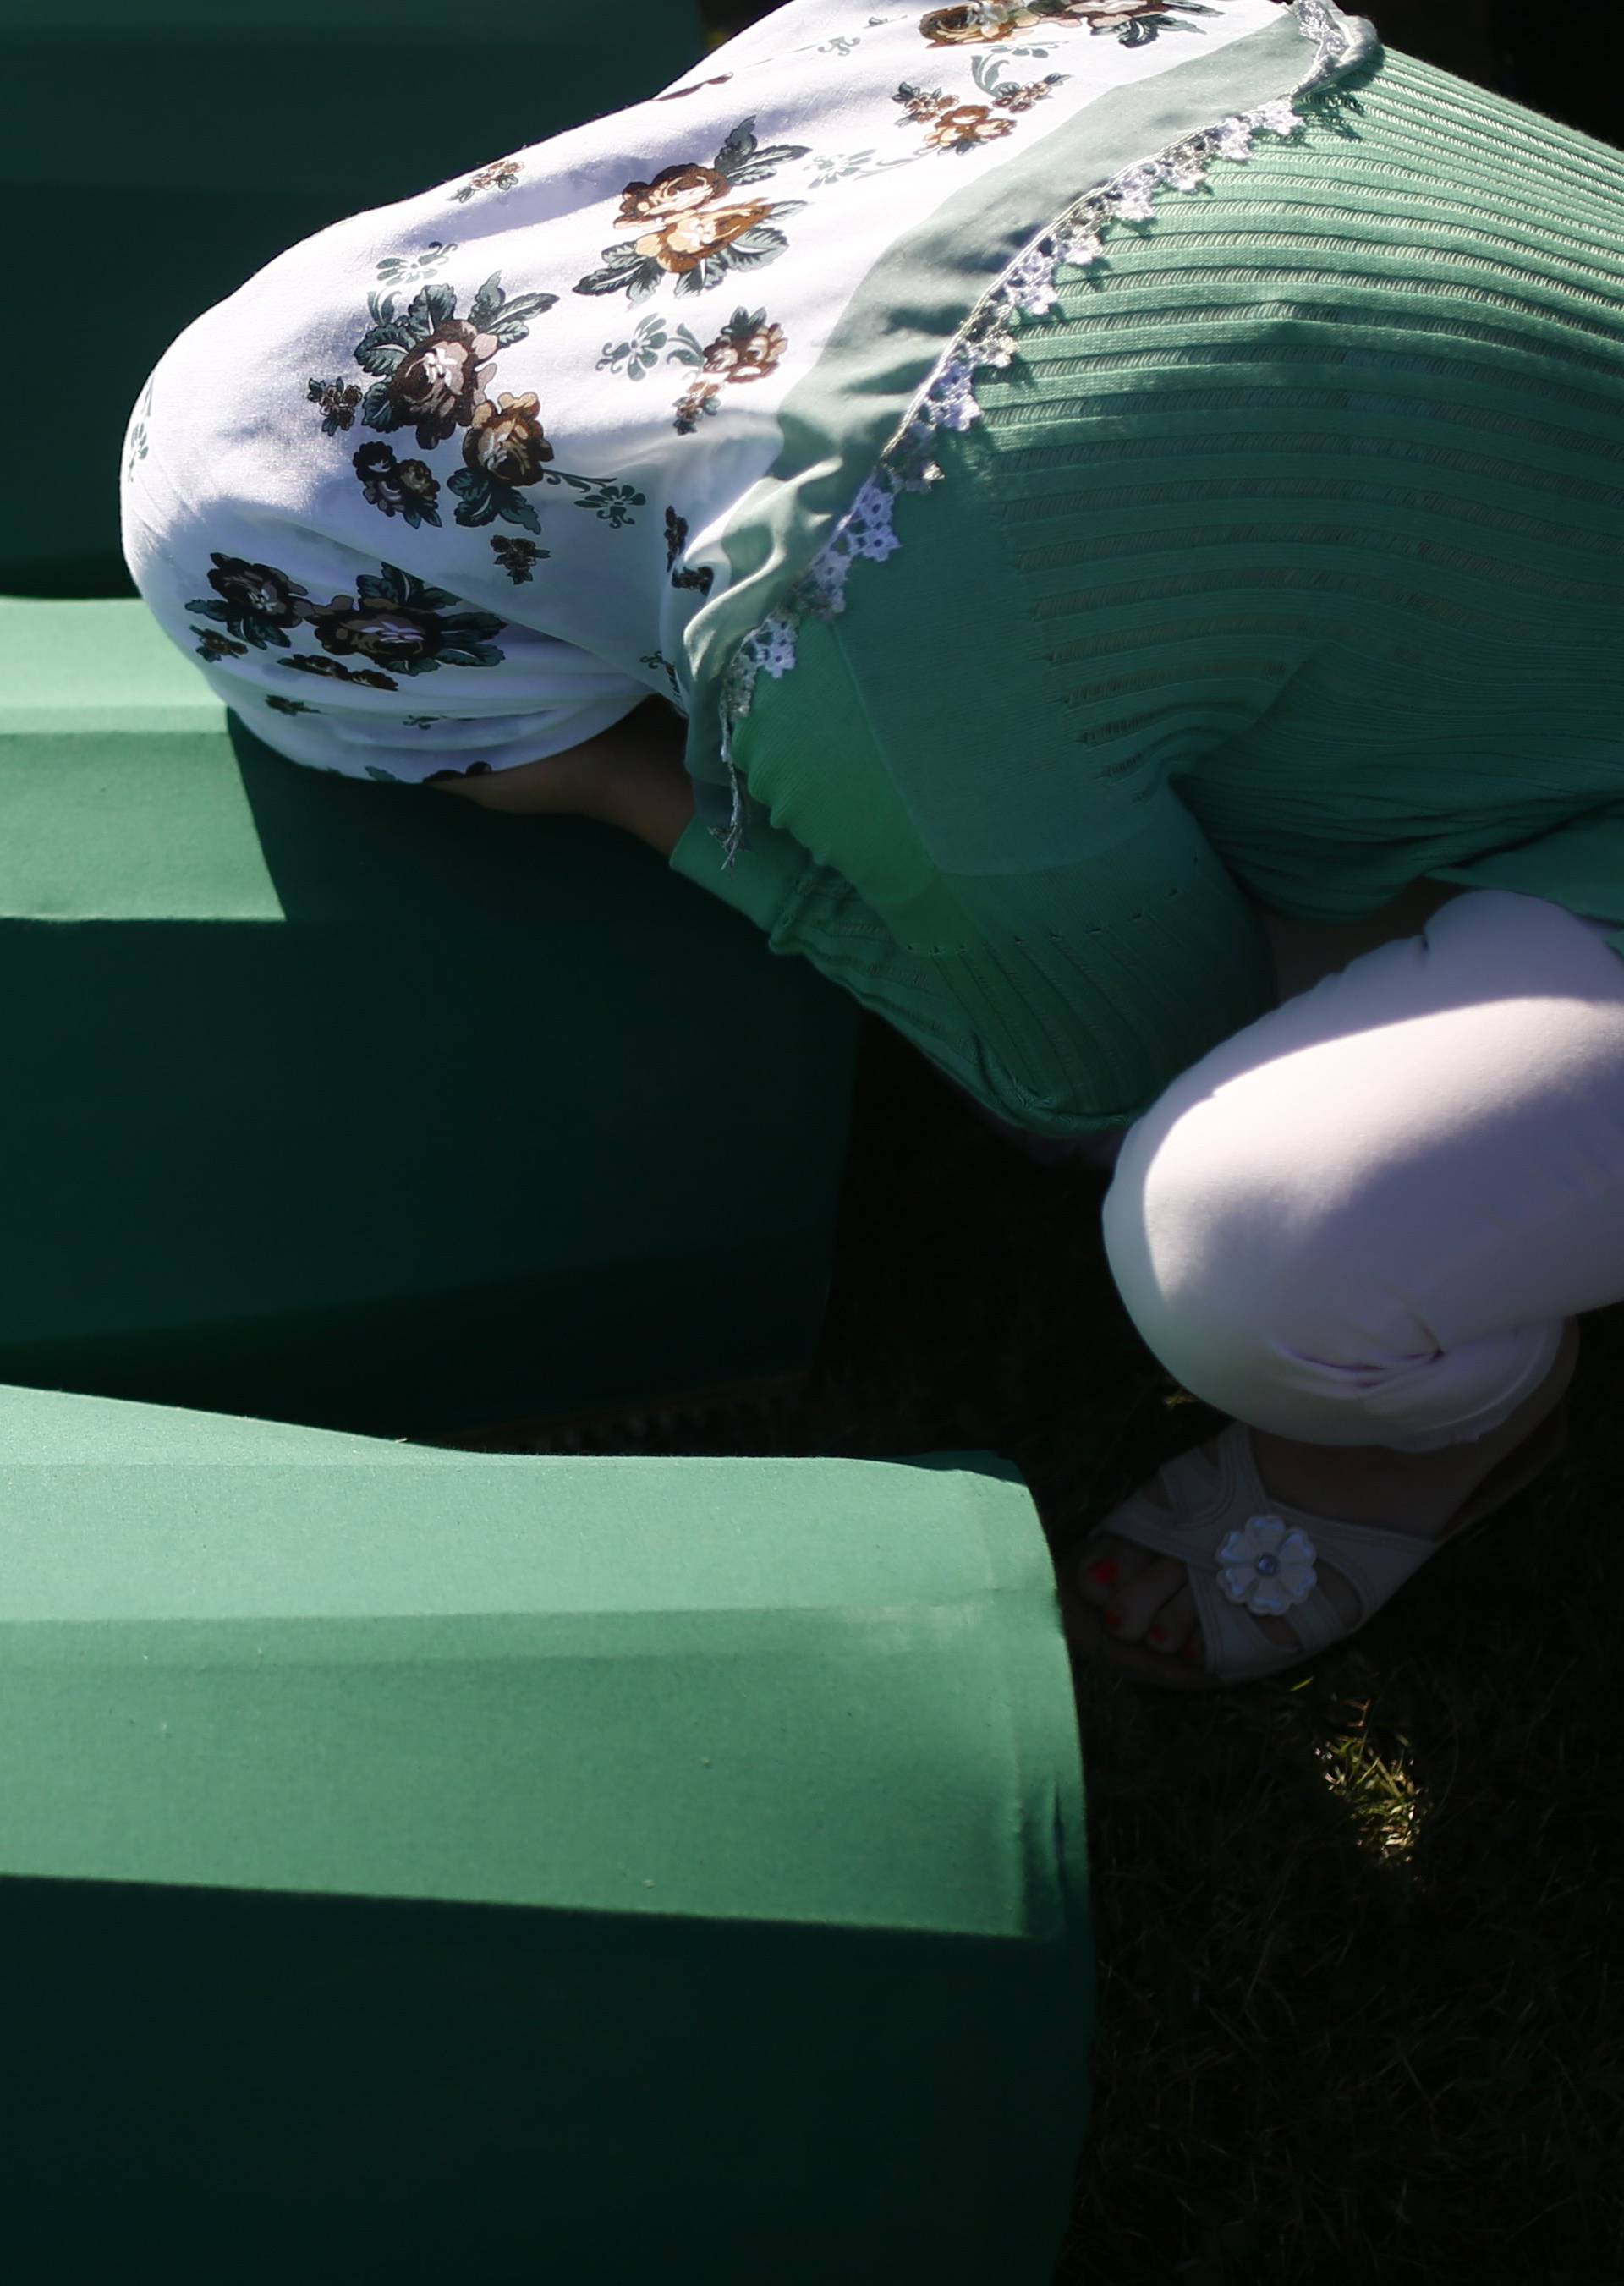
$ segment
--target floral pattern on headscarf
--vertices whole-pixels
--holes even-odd
[[[789,345],[784,327],[769,319],[765,307],[751,311],[741,305],[711,342],[704,343],[687,327],[658,313],[641,317],[627,339],[604,343],[596,369],[624,373],[628,379],[640,380],[663,360],[689,367],[696,376],[674,406],[674,428],[678,434],[693,434],[702,416],[720,410],[724,384],[745,383],[768,377],[777,369]]]
[[[734,267],[760,266],[784,253],[789,242],[774,220],[802,209],[806,201],[737,201],[732,196],[742,186],[768,178],[780,167],[807,155],[809,146],[758,144],[753,117],[735,127],[709,165],[691,161],[667,166],[649,180],[635,179],[625,185],[613,228],[640,232],[630,245],[612,245],[603,249],[603,266],[575,283],[574,292],[587,295],[626,294],[632,303],[648,298],[669,275],[676,278],[676,292],[691,295],[712,288]]]
[[[321,674],[392,690],[398,686],[382,670],[414,676],[446,666],[490,667],[500,664],[505,655],[488,639],[502,631],[504,622],[493,613],[466,608],[447,611],[461,599],[382,562],[378,575],[361,575],[353,595],[335,595],[325,606],[311,601],[307,589],[276,568],[215,552],[209,578],[216,595],[190,601],[185,608],[225,626],[237,641],[229,643],[209,630],[194,630],[216,648],[205,657],[244,652],[245,647],[289,649],[291,630],[308,624],[327,658],[301,655],[282,662],[303,672]],[[347,657],[359,657],[374,664],[355,671],[340,664]]]
[[[1183,17],[1216,14],[1218,10],[1202,0],[966,0],[966,4],[933,9],[920,18],[918,29],[927,43],[939,47],[1002,43],[1025,32],[1085,27],[1093,35],[1115,33],[1122,44],[1134,47],[1154,39],[1164,29],[1190,28],[1179,21]]]
[[[633,522],[632,508],[645,504],[643,493],[613,479],[578,476],[548,466],[555,457],[535,392],[488,394],[499,352],[529,338],[529,321],[556,305],[557,295],[538,291],[509,297],[495,272],[476,292],[464,317],[457,317],[457,289],[442,280],[423,284],[403,311],[393,294],[367,296],[371,324],[353,347],[354,360],[375,378],[364,396],[352,385],[311,377],[306,397],[321,408],[326,435],[350,429],[358,415],[363,426],[389,433],[409,427],[423,452],[448,442],[461,430],[461,467],[445,482],[458,501],[454,522],[474,527],[499,518],[540,534],[539,515],[522,491],[542,482],[567,485],[580,493],[579,503],[616,527]],[[438,528],[441,481],[422,458],[398,459],[390,445],[365,445],[351,457],[367,503],[416,530],[425,524]],[[379,265],[379,275],[410,276],[424,256],[394,256]],[[436,267],[454,249],[436,244],[430,256]],[[530,576],[509,563],[504,566],[516,579]]]
[[[597,367],[636,381],[662,366],[685,367],[668,424],[682,437],[726,414],[737,388],[750,389],[780,372],[801,328],[786,264],[777,310],[740,303],[727,321],[679,322],[665,290],[697,297],[729,284],[749,295],[738,273],[813,248],[811,227],[783,228],[834,183],[923,163],[929,174],[949,153],[1003,155],[1026,113],[1044,105],[1072,75],[1055,69],[1025,82],[1017,57],[1064,59],[1085,35],[1138,47],[1226,12],[1208,0],[961,0],[903,13],[885,37],[908,59],[928,51],[945,85],[906,80],[887,98],[896,65],[874,75],[867,114],[858,114],[875,147],[887,111],[913,130],[879,147],[844,154],[771,138],[815,117],[847,118],[840,107],[762,114],[706,106],[707,125],[662,114],[668,139],[635,106],[625,114],[626,132],[643,115],[649,142],[615,143],[580,209],[593,236],[607,232],[599,265],[571,282],[581,253],[548,266],[553,289],[508,294],[499,272],[475,288],[470,269],[482,240],[477,228],[461,244],[403,234],[382,260],[374,241],[354,291],[367,321],[359,334],[336,330],[327,354],[342,366],[347,343],[362,385],[331,370],[298,376],[315,421],[332,445],[333,498],[359,499],[413,541],[428,572],[454,557],[442,519],[459,527],[506,525],[458,585],[476,585],[479,571],[519,587],[554,553],[540,543],[549,487],[615,530],[647,506],[624,472],[595,477],[557,464],[571,454],[548,394],[560,389],[545,359],[503,372],[504,354],[570,296],[626,298],[628,338],[605,345]],[[277,567],[217,552],[187,607],[199,658],[260,673],[251,652],[301,674],[389,692],[440,666],[493,670],[505,620],[387,564],[322,603]],[[542,169],[535,151],[478,169],[439,195],[466,206],[503,197]],[[686,520],[666,510],[666,579],[704,595],[718,574],[685,561]],[[869,43],[829,39],[842,70]],[[729,74],[667,91],[661,102],[720,85]],[[127,445],[130,462],[145,449],[145,429],[133,424]],[[855,220],[868,193],[840,193]],[[783,390],[761,390],[769,422]],[[279,699],[278,712],[311,712],[302,700]],[[635,465],[658,500],[646,453]],[[665,307],[643,314],[636,305],[660,295]],[[294,649],[294,638],[308,628],[314,650]],[[675,681],[663,653],[644,657]]]
[[[1024,113],[1065,83],[1069,75],[1052,73],[1039,81],[1023,83],[1001,79],[999,59],[983,55],[975,59],[971,75],[988,99],[987,102],[964,102],[941,89],[923,90],[905,81],[896,89],[893,99],[903,107],[897,124],[924,124],[927,129],[923,147],[927,150],[966,152],[1013,133],[1015,118],[996,114]]]

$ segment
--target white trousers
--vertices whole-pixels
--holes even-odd
[[[1122,1300],[1147,1345],[1185,1389],[1252,1426],[1305,1442],[1428,1451],[1482,1436],[1500,1425],[1551,1368],[1565,1318],[1624,1300],[1624,960],[1605,942],[1618,924],[1584,920],[1543,898],[1492,889],[1460,895],[1413,934],[1380,944],[1288,998],[1184,1072],[1124,1135],[1103,1211],[1105,1248]]]

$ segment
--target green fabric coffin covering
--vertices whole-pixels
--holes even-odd
[[[0,1379],[388,1434],[445,1432],[522,1415],[708,1388],[805,1367],[821,1320],[847,1120],[855,1006],[802,962],[773,958],[754,931],[629,839],[584,823],[505,818],[420,789],[344,781],[281,761],[240,728],[137,600],[73,603],[0,600]]]
[[[674,2282],[715,2286],[1048,2286],[1087,2111],[1094,1981],[1078,1733],[1051,1557],[1020,1476],[985,1454],[918,1462],[477,1456],[19,1389],[0,1389],[0,2018],[6,2030],[0,2203],[9,2270],[21,2282],[126,2278]]]
[[[340,218],[419,193],[583,121],[644,99],[682,75],[706,48],[695,0],[616,0],[612,10],[553,0],[528,8],[449,9],[443,0],[393,0],[369,9],[299,0],[255,9],[211,0],[0,0],[0,172],[10,262],[8,331],[38,430],[31,451],[12,455],[0,526],[0,592],[72,596],[131,594],[118,533],[118,459],[129,415],[150,369],[179,332],[281,252]]]

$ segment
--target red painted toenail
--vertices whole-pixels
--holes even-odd
[[[1100,1585],[1108,1585],[1114,1582],[1118,1574],[1120,1565],[1115,1559],[1104,1559],[1091,1565],[1088,1575]]]
[[[1166,1630],[1159,1626],[1150,1628],[1147,1633],[1147,1639],[1154,1644],[1160,1644],[1167,1640]]]
[[[1183,1648],[1182,1655],[1194,1663],[1199,1663],[1201,1656],[1199,1646],[1191,1639]]]
[[[1107,1611],[1103,1615],[1106,1625],[1113,1628],[1119,1628],[1123,1623],[1123,1616],[1119,1612]]]

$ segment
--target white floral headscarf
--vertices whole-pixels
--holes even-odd
[[[346,219],[287,250],[186,330],[160,360],[130,419],[123,466],[124,552],[146,603],[226,701],[279,753],[317,768],[406,781],[510,767],[579,744],[657,691],[694,716],[689,766],[726,816],[728,709],[748,703],[740,661],[781,667],[793,607],[853,541],[853,504],[873,501],[899,445],[947,417],[967,340],[1001,294],[1027,307],[1059,260],[1089,258],[1090,229],[1053,232],[1089,196],[1144,212],[1156,180],[1199,180],[1194,151],[1242,158],[1257,127],[1292,131],[1290,97],[1368,54],[1375,35],[1326,0],[976,0],[935,8],[878,0],[791,0],[659,95],[391,205]]]

